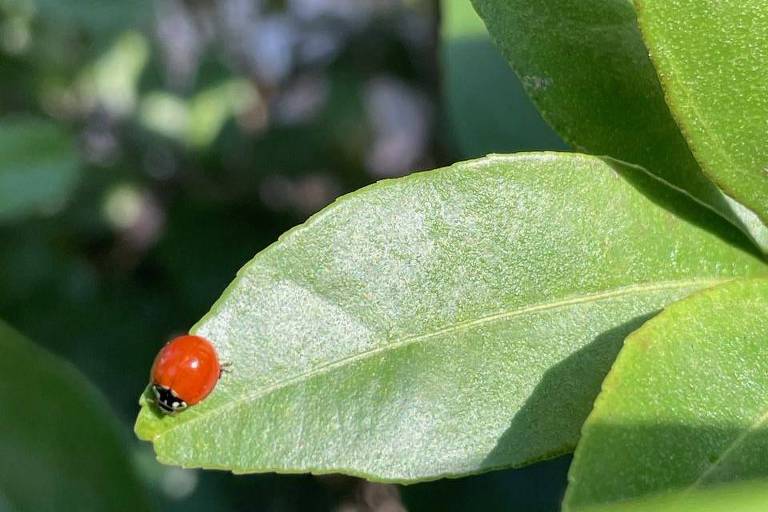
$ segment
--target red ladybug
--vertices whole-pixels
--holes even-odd
[[[174,338],[162,348],[156,357],[151,370],[151,382],[157,405],[163,413],[171,414],[180,411],[203,400],[213,389],[221,376],[221,368],[216,351],[209,341],[199,336],[185,335]]]

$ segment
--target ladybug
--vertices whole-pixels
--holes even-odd
[[[212,344],[203,337],[192,335],[183,335],[170,340],[160,351],[154,361],[151,372],[151,384],[157,406],[163,413],[173,414],[199,402],[206,398],[216,385],[221,375],[221,366],[216,352]]]

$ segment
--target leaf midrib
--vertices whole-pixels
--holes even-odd
[[[716,279],[695,279],[634,284],[593,293],[575,295],[551,302],[537,304],[500,311],[474,319],[460,322],[426,333],[410,337],[351,355],[322,365],[233,399],[213,409],[198,414],[187,421],[174,425],[163,431],[154,434],[151,440],[156,441],[173,431],[226,411],[244,403],[264,397],[294,384],[312,379],[341,367],[369,358],[386,351],[394,350],[446,334],[532,313],[561,308],[636,294],[642,294],[678,288],[704,288],[732,281],[735,278],[720,278]]]

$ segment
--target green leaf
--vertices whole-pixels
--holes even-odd
[[[768,330],[768,280],[754,279],[734,282],[699,293],[672,305],[628,338],[584,428],[571,470],[565,511],[679,510],[765,510],[768,476],[768,354],[765,349]],[[732,489],[724,484],[739,484]]]
[[[473,0],[474,5],[544,117],[566,141],[576,148],[592,154],[607,155],[639,165],[711,206],[751,236],[764,251],[768,251],[768,230],[753,213],[728,198],[707,179],[694,158],[667,107],[662,89],[638,28],[635,12],[630,0]],[[692,69],[704,57],[689,61]],[[682,24],[688,23],[685,16],[676,18]],[[692,7],[700,2],[689,0]],[[764,128],[764,114],[760,126]],[[658,3],[675,4],[662,0]]]
[[[77,156],[71,137],[56,125],[48,121],[32,118],[5,118],[0,123],[0,223],[17,219],[28,215],[52,212],[61,207],[73,190],[78,181],[80,169]]]
[[[135,430],[142,439],[151,440],[161,462],[189,467],[221,468],[239,472],[343,472],[377,480],[412,481],[520,465],[570,451],[623,338],[662,306],[695,290],[735,277],[766,273],[766,264],[745,249],[749,242],[720,217],[639,169],[585,155],[541,153],[491,157],[379,183],[343,198],[288,233],[245,266],[208,315],[191,330],[210,339],[231,367],[208,399],[182,414],[162,418],[144,397]]]
[[[449,128],[461,155],[465,158],[478,157],[495,152],[510,152],[539,149],[564,149],[565,145],[543,120],[523,89],[521,83],[493,43],[484,25],[472,7],[470,0],[443,0],[441,6],[441,22],[442,82]]]
[[[764,221],[768,219],[768,147],[766,140],[768,125],[768,4],[763,0],[642,0],[636,2],[643,31],[673,111],[704,171],[730,195],[756,212]]]
[[[74,368],[32,344],[0,321],[0,415],[0,508],[6,505],[12,510],[41,512],[86,510],[95,512],[115,510],[117,503],[121,510],[142,511],[149,510],[144,495],[131,469],[125,449],[125,440],[118,435],[116,422],[103,398]]]
[[[658,495],[639,500],[626,501],[619,503],[581,507],[571,509],[566,507],[564,511],[575,510],[593,512],[765,512],[768,499],[768,489],[764,480],[730,483],[703,489],[696,489],[682,495],[678,494],[666,494]]]

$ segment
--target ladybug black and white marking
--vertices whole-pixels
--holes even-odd
[[[152,388],[157,406],[165,413],[170,414],[182,411],[188,407],[187,403],[179,397],[176,394],[173,390],[167,387],[156,384],[153,384]]]

